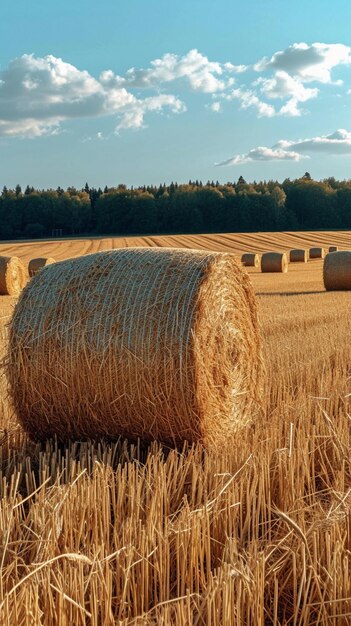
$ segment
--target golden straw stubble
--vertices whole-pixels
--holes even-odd
[[[210,447],[225,443],[237,429],[249,421],[260,394],[261,365],[261,346],[254,293],[249,278],[231,254],[180,249],[130,248],[98,253],[53,264],[35,276],[24,291],[16,307],[10,328],[7,372],[11,396],[18,418],[32,438],[39,439],[55,436],[60,440],[100,436],[137,438],[174,443],[201,441]]]
[[[26,267],[18,257],[14,256],[10,257],[0,256],[0,295],[18,296],[24,287],[28,280],[28,273]]]

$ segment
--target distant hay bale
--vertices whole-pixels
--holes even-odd
[[[338,246],[329,246],[329,254],[330,252],[334,252],[338,251]]]
[[[258,254],[252,253],[244,253],[241,258],[241,261],[244,266],[249,267],[254,267],[259,268],[260,266],[260,257]]]
[[[338,251],[336,252],[328,253],[325,258],[323,268],[323,276],[325,289],[328,291],[333,290],[351,290],[351,251]]]
[[[18,296],[24,287],[28,279],[28,274],[25,266],[19,258],[15,256],[10,257],[0,256],[0,295]]]
[[[308,259],[308,254],[307,250],[303,249],[294,249],[290,250],[289,258],[290,262],[301,262],[306,263]]]
[[[309,258],[312,259],[323,259],[325,255],[325,253],[324,248],[320,247],[311,247],[309,251]]]
[[[19,420],[32,438],[41,440],[53,436],[61,440],[102,436],[136,438],[173,443],[201,441],[210,447],[224,444],[235,431],[247,423],[260,396],[261,350],[255,297],[249,278],[232,254],[183,249],[129,248],[102,252],[56,263],[34,276],[23,293],[16,307],[10,326],[7,373],[11,398]]]
[[[288,261],[286,253],[272,252],[267,252],[262,255],[261,260],[261,268],[262,272],[275,272],[286,273],[288,270]]]
[[[51,257],[38,257],[40,258],[35,258],[30,260],[28,267],[29,276],[32,277],[45,266],[55,263],[55,259]]]

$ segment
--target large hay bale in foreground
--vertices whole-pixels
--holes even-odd
[[[288,261],[286,253],[272,252],[267,252],[262,255],[261,260],[261,268],[262,272],[275,272],[286,273],[288,270]]]
[[[28,267],[29,276],[32,277],[45,266],[55,263],[55,259],[51,257],[38,257],[40,258],[35,258],[30,260]]]
[[[248,267],[252,267],[259,268],[260,266],[260,257],[258,254],[252,253],[244,253],[241,258],[241,261],[244,266]]]
[[[249,278],[232,255],[214,252],[168,249],[129,248],[103,252],[55,263],[33,277],[20,298],[11,321],[7,370],[10,392],[17,416],[32,438],[39,439],[55,436],[60,440],[100,436],[138,438],[175,443],[200,440],[209,445],[224,444],[234,431],[249,420],[251,410],[260,393],[261,355],[255,296]]]
[[[324,285],[326,290],[351,290],[351,251],[338,251],[327,254],[324,261],[323,272]]]
[[[325,253],[324,248],[320,247],[311,247],[309,251],[309,258],[312,259],[322,259],[325,257]]]
[[[290,262],[301,262],[306,263],[308,259],[308,254],[307,250],[303,249],[291,249],[290,252],[289,258]]]
[[[24,287],[28,279],[28,274],[25,266],[19,258],[15,256],[10,257],[0,256],[0,295],[18,296]]]
[[[329,246],[329,254],[330,252],[334,252],[338,251],[338,246]]]

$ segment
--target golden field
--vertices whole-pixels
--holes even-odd
[[[163,449],[155,444],[147,449],[122,442],[72,443],[70,447],[60,448],[53,442],[41,447],[28,442],[6,402],[4,380],[1,417],[0,596],[0,623],[5,625],[162,626],[312,625],[317,624],[338,626],[351,623],[351,468],[350,446],[351,420],[350,404],[351,350],[350,292],[324,292],[321,260],[291,264],[288,274],[262,274],[253,268],[248,268],[258,299],[268,376],[262,399],[263,417],[238,437],[238,446],[221,456],[205,452],[199,447],[179,451]],[[57,260],[123,246],[156,245],[221,250],[237,254],[304,247],[337,245],[342,249],[350,248],[350,232],[314,233],[266,233],[88,239],[0,244],[0,255],[15,254],[26,262],[37,256],[52,256]],[[6,348],[6,327],[15,299],[0,297],[1,346]]]

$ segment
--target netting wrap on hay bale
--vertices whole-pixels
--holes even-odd
[[[244,266],[248,267],[252,267],[259,268],[260,266],[260,257],[258,254],[252,253],[244,253],[241,258],[241,261]]]
[[[290,255],[289,256],[290,262],[307,262],[308,258],[308,254],[307,250],[303,249],[294,249],[290,251]]]
[[[320,247],[311,247],[309,251],[309,258],[312,259],[317,259],[322,258],[322,260],[325,256],[325,253],[324,248]]]
[[[28,274],[26,268],[20,259],[14,256],[12,257],[0,256],[0,295],[5,295],[18,296],[28,280]]]
[[[176,443],[200,440],[209,445],[224,443],[235,430],[249,420],[260,391],[261,353],[255,298],[249,278],[232,255],[212,252],[170,249],[129,248],[98,253],[53,264],[35,276],[24,291],[16,307],[10,328],[7,374],[11,396],[17,416],[32,438],[41,439],[56,435],[60,441],[81,437],[119,436]]]
[[[261,272],[275,272],[286,273],[288,270],[288,261],[286,253],[272,252],[267,252],[262,255],[261,260]]]
[[[55,263],[55,259],[51,257],[38,257],[40,258],[35,258],[30,260],[28,267],[29,276],[32,277],[45,266]]]
[[[323,272],[324,285],[326,290],[351,290],[351,251],[339,251],[327,254],[324,261]]]
[[[334,252],[338,251],[338,246],[329,246],[329,254],[330,252]]]

